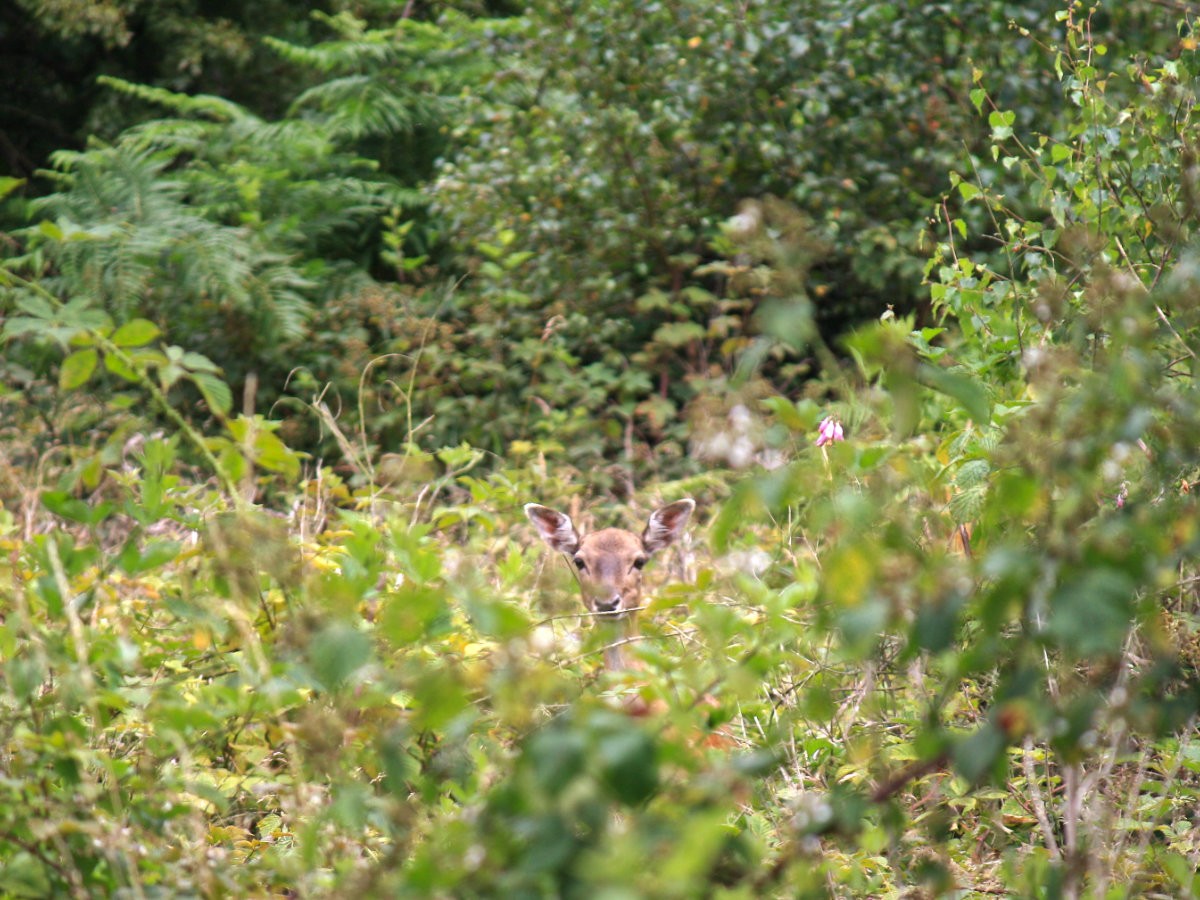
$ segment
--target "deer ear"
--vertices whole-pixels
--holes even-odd
[[[580,538],[571,520],[568,516],[550,508],[529,502],[524,508],[526,515],[536,528],[543,541],[554,550],[564,553],[573,553],[578,549]]]
[[[672,503],[657,510],[651,515],[642,536],[644,548],[650,554],[675,542],[681,535],[695,507],[695,502],[690,499],[684,499]]]

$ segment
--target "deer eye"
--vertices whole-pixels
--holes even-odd
[[[639,557],[634,560],[633,564],[633,568],[640,570],[643,568],[647,561],[646,557]]]
[[[573,561],[579,571],[586,571],[587,568],[586,563],[581,556],[575,556]]]

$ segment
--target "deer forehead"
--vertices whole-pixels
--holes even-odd
[[[631,532],[616,528],[608,528],[585,535],[581,540],[577,553],[591,563],[600,568],[605,568],[606,563],[611,564],[614,571],[626,572],[636,559],[645,555],[642,539]]]
[[[626,555],[634,556],[641,555],[644,551],[642,539],[637,535],[629,531],[618,528],[606,528],[585,535],[580,542],[580,549],[603,554]]]

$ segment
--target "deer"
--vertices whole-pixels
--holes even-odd
[[[676,542],[680,538],[695,507],[693,499],[681,499],[657,509],[651,514],[641,535],[621,528],[605,528],[582,536],[568,515],[532,502],[523,508],[543,540],[550,548],[571,558],[587,609],[597,617],[609,619],[621,625],[622,638],[607,645],[604,651],[605,666],[610,672],[629,668],[623,648],[637,637],[636,615],[642,606],[642,569],[652,555]]]
[[[599,618],[611,618],[621,625],[622,638],[606,645],[604,651],[605,668],[610,672],[619,672],[630,668],[623,648],[637,638],[636,616],[642,607],[642,571],[651,556],[679,540],[695,508],[694,500],[685,498],[656,509],[650,516],[641,535],[621,528],[606,528],[581,536],[568,515],[535,503],[524,505],[525,512],[543,540],[551,549],[569,556],[574,566],[586,608]],[[649,701],[634,695],[623,706],[635,718],[666,712],[666,704],[660,699]],[[701,737],[698,743],[707,748],[728,749],[733,743],[726,734],[717,729]],[[695,704],[714,708],[720,705],[706,692],[695,699]]]

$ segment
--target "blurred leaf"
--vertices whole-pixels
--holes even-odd
[[[339,690],[363,667],[371,660],[372,651],[370,639],[364,632],[349,624],[334,623],[323,628],[314,637],[308,649],[308,657],[314,673],[321,684],[329,690]]]
[[[704,339],[706,332],[702,325],[690,322],[676,322],[663,324],[655,331],[653,339],[657,342],[672,347],[681,347],[693,341]]]
[[[445,626],[449,620],[449,610],[445,602],[444,589],[406,583],[387,594],[383,602],[379,620],[379,632],[396,647],[404,647],[420,640],[435,626]]]
[[[145,319],[137,318],[122,324],[110,338],[115,345],[122,348],[138,347],[149,343],[161,334],[157,325]]]
[[[930,387],[956,400],[969,417],[978,425],[987,425],[991,418],[991,404],[986,389],[978,381],[963,373],[951,372],[936,366],[922,364],[919,370],[921,381]]]
[[[604,783],[619,801],[630,806],[638,805],[649,799],[658,788],[658,770],[654,741],[631,721],[624,729],[604,734],[597,743],[595,751]]]
[[[582,734],[570,728],[548,728],[537,733],[530,740],[525,751],[533,773],[542,789],[550,796],[557,796],[573,781],[582,775],[587,761],[587,746]]]
[[[995,724],[987,723],[965,738],[955,743],[953,749],[954,768],[968,781],[974,783],[979,781],[1003,760],[1006,741],[1003,733]]]
[[[72,390],[82,386],[90,379],[98,363],[98,354],[96,350],[90,348],[73,352],[64,359],[60,373],[59,386],[64,390]]]
[[[207,372],[197,372],[190,377],[200,391],[210,409],[218,415],[227,415],[232,407],[232,394],[228,385],[219,377]]]
[[[128,575],[135,576],[160,567],[170,562],[179,554],[182,545],[178,541],[170,540],[153,540],[147,543],[144,549],[139,549],[136,542],[131,540],[127,543],[118,557],[118,563]]]

